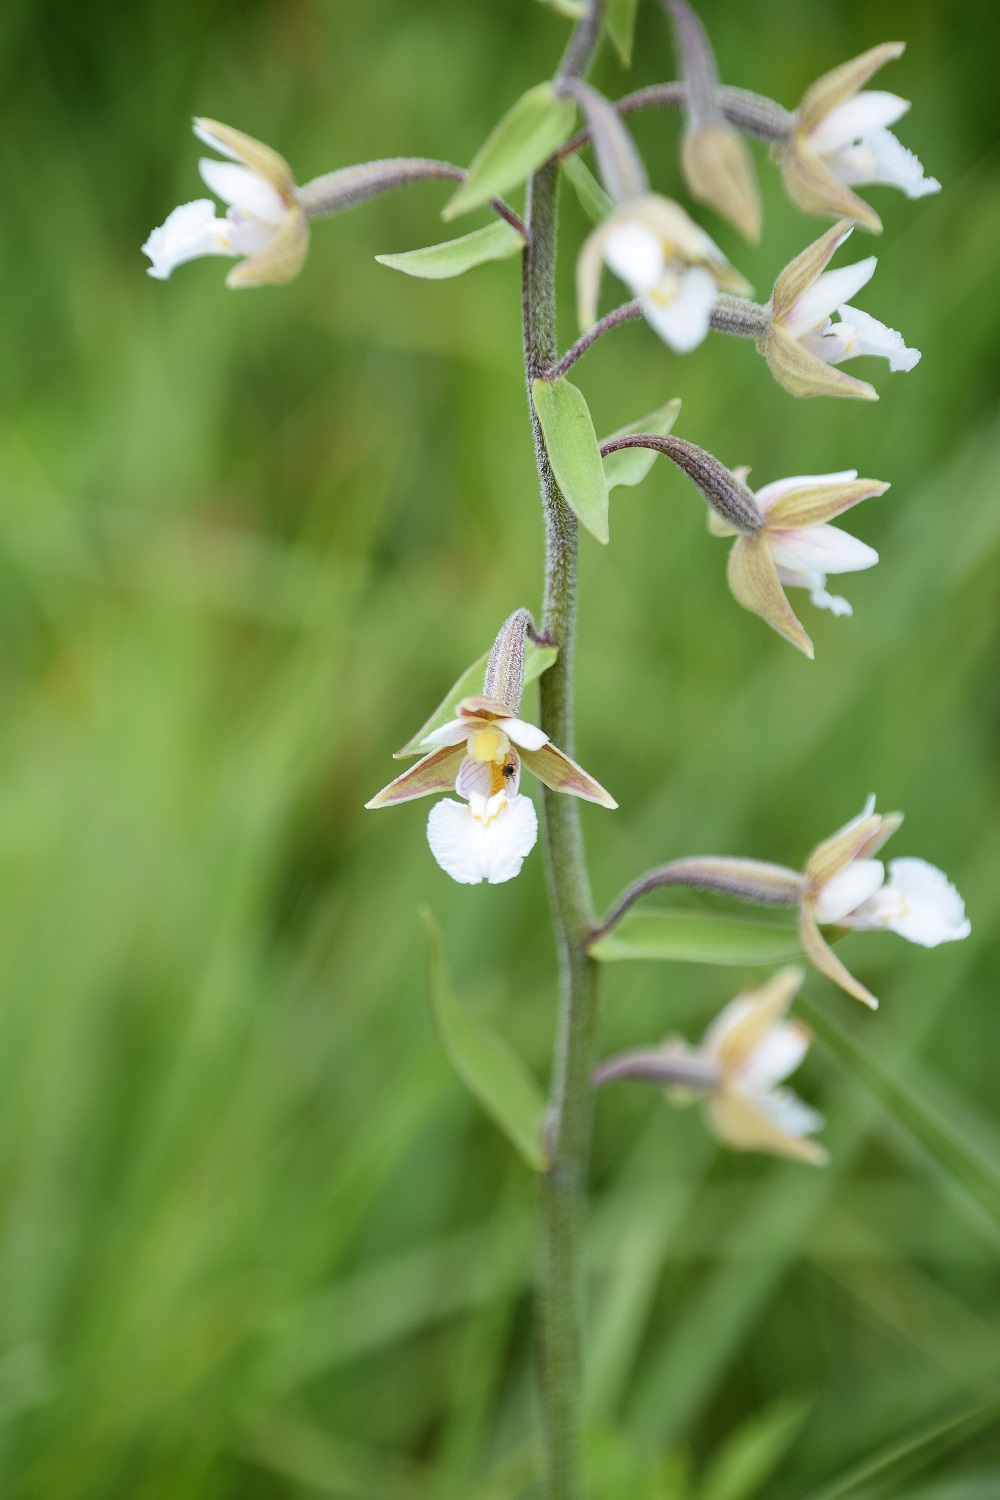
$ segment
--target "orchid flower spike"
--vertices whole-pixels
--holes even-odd
[[[806,91],[794,116],[794,128],[787,142],[776,148],[789,197],[807,213],[849,218],[876,234],[883,228],[878,214],[850,188],[865,184],[895,186],[912,200],[940,191],[940,182],[925,175],[920,162],[888,129],[910,109],[910,102],[888,92],[861,89],[876,71],[903,53],[903,43],[886,43],[873,48],[822,77]]]
[[[309,224],[299,201],[292,171],[287,162],[272,149],[244,133],[210,119],[196,118],[193,127],[197,138],[229,160],[202,157],[198,168],[207,186],[229,205],[225,218],[216,217],[216,207],[210,199],[199,199],[174,209],[162,226],[153,230],[142,249],[152,262],[147,273],[157,279],[167,279],[179,264],[203,256],[245,257],[227,275],[227,285],[234,288],[286,283],[299,273],[306,257],[309,240]]]
[[[728,582],[738,603],[759,616],[812,660],[814,653],[812,642],[789,604],[783,587],[808,588],[812,603],[841,617],[853,613],[848,601],[827,591],[827,574],[864,570],[879,562],[876,550],[828,521],[862,501],[883,494],[889,487],[886,483],[859,478],[855,469],[825,475],[792,477],[766,485],[753,496],[765,522],[760,530],[742,534],[715,510],[709,510],[709,530],[716,535],[737,537],[729,555]]]
[[[901,335],[866,313],[849,305],[849,301],[873,276],[877,262],[874,255],[852,265],[826,272],[826,264],[851,233],[854,225],[842,220],[791,262],[777,277],[768,309],[768,324],[758,343],[776,379],[794,395],[802,397],[828,395],[878,400],[874,387],[833,368],[851,358],[867,355],[885,358],[891,371],[909,371],[918,363],[921,353],[906,346]],[[831,320],[836,310],[839,321]]]
[[[702,342],[709,330],[712,308],[720,288],[745,295],[751,289],[710,238],[675,201],[648,192],[622,206],[594,230],[584,244],[577,265],[578,316],[582,328],[587,329],[596,321],[601,273],[606,264],[641,301],[644,316],[661,338],[678,353],[687,353]]]
[[[861,813],[813,851],[805,865],[806,882],[800,912],[799,930],[803,947],[814,966],[850,994],[875,1010],[878,1000],[840,963],[820,931],[820,924],[856,930],[889,928],[913,943],[928,947],[966,938],[971,930],[960,895],[941,870],[918,858],[899,858],[890,863],[888,881],[883,863],[873,857],[902,822],[902,813],[878,815],[871,795]]]
[[[428,752],[368,802],[367,808],[385,807],[454,788],[464,801],[442,800],[431,809],[427,829],[431,850],[440,866],[459,883],[502,883],[517,875],[538,834],[534,805],[519,789],[522,763],[551,789],[616,809],[617,803],[593,778],[556,746],[540,728],[518,717],[523,689],[524,640],[531,618],[525,609],[510,615],[497,637],[485,673],[483,696],[464,698],[457,706],[457,716],[429,733],[419,745]]]
[[[741,992],[712,1022],[697,1049],[678,1038],[669,1038],[661,1048],[627,1053],[607,1061],[594,1074],[597,1083],[633,1078],[661,1084],[675,1104],[703,1098],[708,1125],[721,1142],[736,1150],[761,1152],[822,1166],[828,1159],[825,1149],[808,1137],[823,1126],[823,1117],[780,1084],[801,1064],[812,1039],[808,1027],[784,1017],[805,976],[800,968],[785,968],[758,989]]]

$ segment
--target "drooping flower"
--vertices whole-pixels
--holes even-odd
[[[289,282],[299,273],[308,249],[310,226],[298,201],[293,174],[287,162],[269,147],[238,130],[210,119],[196,118],[193,128],[199,139],[229,160],[202,158],[198,167],[207,186],[229,205],[225,218],[217,217],[213,200],[201,199],[176,207],[161,227],[153,230],[142,249],[152,262],[147,273],[157,279],[167,279],[179,264],[204,256],[244,257],[227,275],[227,285],[236,288]]]
[[[688,352],[701,343],[709,330],[711,310],[720,289],[746,294],[750,289],[743,277],[734,269],[711,239],[677,203],[656,194],[648,193],[623,205],[592,232],[582,248],[577,267],[578,313],[581,327],[587,329],[596,321],[600,278],[606,264],[641,301],[644,317],[664,341],[678,353]]]
[[[877,70],[903,53],[904,43],[887,43],[873,48],[823,76],[806,91],[796,112],[794,128],[787,142],[778,148],[786,189],[793,200],[804,212],[849,218],[874,232],[881,232],[880,216],[850,188],[866,184],[895,186],[913,200],[941,190],[938,180],[926,176],[918,159],[886,128],[900,119],[910,107],[909,102],[889,92],[860,89]]]
[[[465,801],[443,800],[432,809],[428,821],[428,840],[439,865],[460,883],[501,882],[514,877],[538,836],[534,806],[519,790],[522,763],[549,788],[615,809],[617,803],[585,770],[552,743],[544,730],[518,717],[523,688],[524,641],[530,618],[524,609],[512,615],[500,630],[486,669],[483,695],[464,698],[457,705],[456,716],[429,732],[418,745],[428,753],[374,796],[365,807],[379,808],[454,789]]]
[[[728,575],[730,587],[739,604],[757,614],[812,659],[814,653],[812,642],[788,602],[783,586],[808,589],[812,603],[841,617],[853,613],[847,600],[827,592],[827,575],[867,569],[878,563],[878,552],[828,521],[864,500],[883,494],[890,487],[882,482],[858,478],[857,471],[851,470],[824,475],[792,477],[766,485],[753,495],[765,523],[757,532],[741,534],[714,510],[709,510],[709,529],[716,535],[737,537],[729,556]]]
[[[901,335],[850,304],[850,300],[872,277],[878,260],[874,257],[829,272],[824,268],[855,227],[843,220],[793,260],[777,278],[768,309],[769,319],[758,345],[778,382],[796,396],[832,395],[877,400],[879,395],[871,385],[847,375],[835,367],[852,358],[867,355],[885,358],[891,371],[909,371],[919,362],[921,352],[907,347]]]
[[[806,884],[800,912],[799,934],[805,951],[815,966],[842,988],[874,1009],[879,1003],[837,958],[819,930],[819,924],[859,930],[889,928],[908,940],[929,947],[966,938],[971,930],[960,895],[940,870],[919,858],[903,858],[891,861],[887,882],[884,864],[873,856],[900,826],[903,814],[876,815],[874,797],[870,796],[861,813],[813,851],[805,865]]]
[[[632,1077],[662,1085],[677,1103],[703,1098],[709,1127],[723,1143],[739,1151],[759,1151],[820,1166],[828,1160],[826,1150],[808,1137],[823,1126],[823,1117],[781,1084],[801,1063],[811,1043],[811,1032],[799,1022],[785,1019],[789,1007],[804,978],[801,968],[781,969],[760,989],[744,991],[725,1007],[707,1029],[697,1049],[677,1038],[670,1038],[662,1047],[623,1054],[602,1064],[594,1076],[599,1084]]]

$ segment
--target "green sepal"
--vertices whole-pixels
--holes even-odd
[[[443,210],[443,219],[448,220],[482,205],[522,183],[565,142],[573,130],[577,108],[572,100],[556,98],[552,82],[545,82],[527,91],[500,121],[474,158],[465,180],[458,188]]]
[[[647,476],[658,455],[654,449],[631,448],[607,455],[603,461],[608,490],[618,486],[634,487]],[[681,406],[681,398],[674,398],[656,411],[643,418],[616,431],[603,440],[601,446],[616,439],[639,433],[666,436],[672,430]]]
[[[770,965],[801,957],[801,949],[796,929],[791,926],[695,911],[659,910],[629,912],[613,930],[596,941],[588,950],[591,957],[602,962],[630,960],[653,960],[724,965]]]
[[[455,277],[482,263],[507,258],[523,251],[525,241],[519,232],[503,219],[464,236],[433,246],[395,254],[376,255],[375,259],[380,263],[414,277],[434,280]]]
[[[463,698],[482,695],[484,676],[490,653],[486,652],[462,674],[430,717],[407,743],[395,753],[394,758],[400,759],[423,754],[422,742],[427,735],[457,716],[457,706]],[[551,646],[541,646],[530,640],[525,641],[524,664],[524,686],[538,679],[556,660],[558,648]]]
[[[541,1136],[547,1106],[541,1089],[521,1059],[497,1036],[462,1007],[452,991],[445,964],[441,932],[429,908],[422,908],[420,914],[428,936],[430,997],[434,1019],[445,1050],[457,1075],[534,1171],[543,1171],[546,1165]]]
[[[608,512],[608,488],[595,430],[588,405],[581,391],[564,377],[553,381],[534,379],[532,386],[533,402],[542,428],[549,457],[556,480],[566,500],[582,524],[604,545],[609,541]]]
[[[583,211],[593,223],[598,224],[610,217],[615,211],[615,203],[578,153],[571,153],[562,159],[560,164],[561,170],[573,186]]]
[[[623,66],[627,68],[631,65],[638,0],[606,0],[605,29],[617,52]]]

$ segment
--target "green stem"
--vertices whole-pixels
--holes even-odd
[[[549,1164],[543,1181],[541,1259],[538,1294],[539,1344],[549,1500],[579,1500],[583,1377],[583,1295],[581,1250],[589,1168],[598,1003],[597,966],[587,955],[583,945],[594,920],[577,800],[543,789],[546,866],[561,975],[561,996],[550,1102],[548,1141]],[[546,534],[546,571],[542,629],[558,650],[557,661],[540,679],[541,726],[556,744],[573,754],[573,668],[579,527],[554,478],[539,421],[531,412]],[[558,164],[551,160],[528,183],[527,214],[531,237],[523,262],[523,312],[525,360],[529,391],[532,380],[549,369],[556,357],[555,282]],[[593,0],[588,15],[579,25],[563,63],[562,76],[584,74],[601,29],[602,0]]]

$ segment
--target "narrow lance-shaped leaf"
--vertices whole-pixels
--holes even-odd
[[[472,210],[525,181],[570,135],[577,114],[573,100],[556,98],[551,82],[545,82],[527,91],[500,121],[473,160],[466,179],[445,207],[443,217],[447,220]]]
[[[961,1122],[950,1118],[905,1077],[887,1067],[872,1049],[857,1042],[850,1030],[824,1007],[807,997],[802,1000],[802,1010],[818,1036],[880,1101],[889,1114],[927,1150],[980,1204],[996,1222],[1000,1222],[1000,1169],[969,1137]]]
[[[577,153],[573,153],[565,157],[561,163],[561,169],[572,185],[584,212],[593,223],[598,224],[602,222],[613,214],[615,206],[610,196]]]
[[[564,377],[554,381],[535,379],[532,385],[533,401],[543,432],[553,471],[563,495],[582,524],[603,544],[609,541],[608,516],[608,491],[603,464],[590,411],[582,392]]]
[[[411,276],[426,279],[444,279],[458,276],[480,264],[513,256],[523,250],[525,241],[518,231],[505,221],[499,221],[459,238],[430,247],[394,254],[385,254],[374,257],[378,262]]]
[[[463,1010],[452,990],[446,970],[440,931],[431,912],[425,907],[420,913],[428,936],[431,1004],[439,1034],[452,1066],[474,1097],[534,1169],[542,1172],[546,1166],[542,1145],[542,1128],[546,1106],[541,1089],[520,1058],[499,1037]]]
[[[606,481],[609,490],[618,486],[634,487],[646,477],[658,456],[654,449],[631,448],[609,454],[603,459]],[[657,410],[636,422],[617,430],[602,441],[601,446],[620,438],[640,433],[666,437],[671,432],[681,407],[680,398],[674,398]]]
[[[484,676],[490,653],[486,652],[469,667],[455,683],[433,713],[412,738],[395,755],[395,759],[423,754],[421,747],[425,737],[445,723],[456,717],[458,703],[464,698],[481,694],[483,690]],[[524,686],[536,680],[554,663],[558,653],[555,646],[541,646],[528,639],[525,644],[524,667]]]
[[[669,910],[629,912],[611,932],[599,938],[589,950],[590,956],[602,962],[638,960],[655,960],[726,965],[769,965],[800,957],[801,949],[796,930],[790,926],[729,917],[712,913]]]
[[[627,68],[631,65],[638,0],[607,0],[605,18],[605,28],[618,54],[623,66]]]

